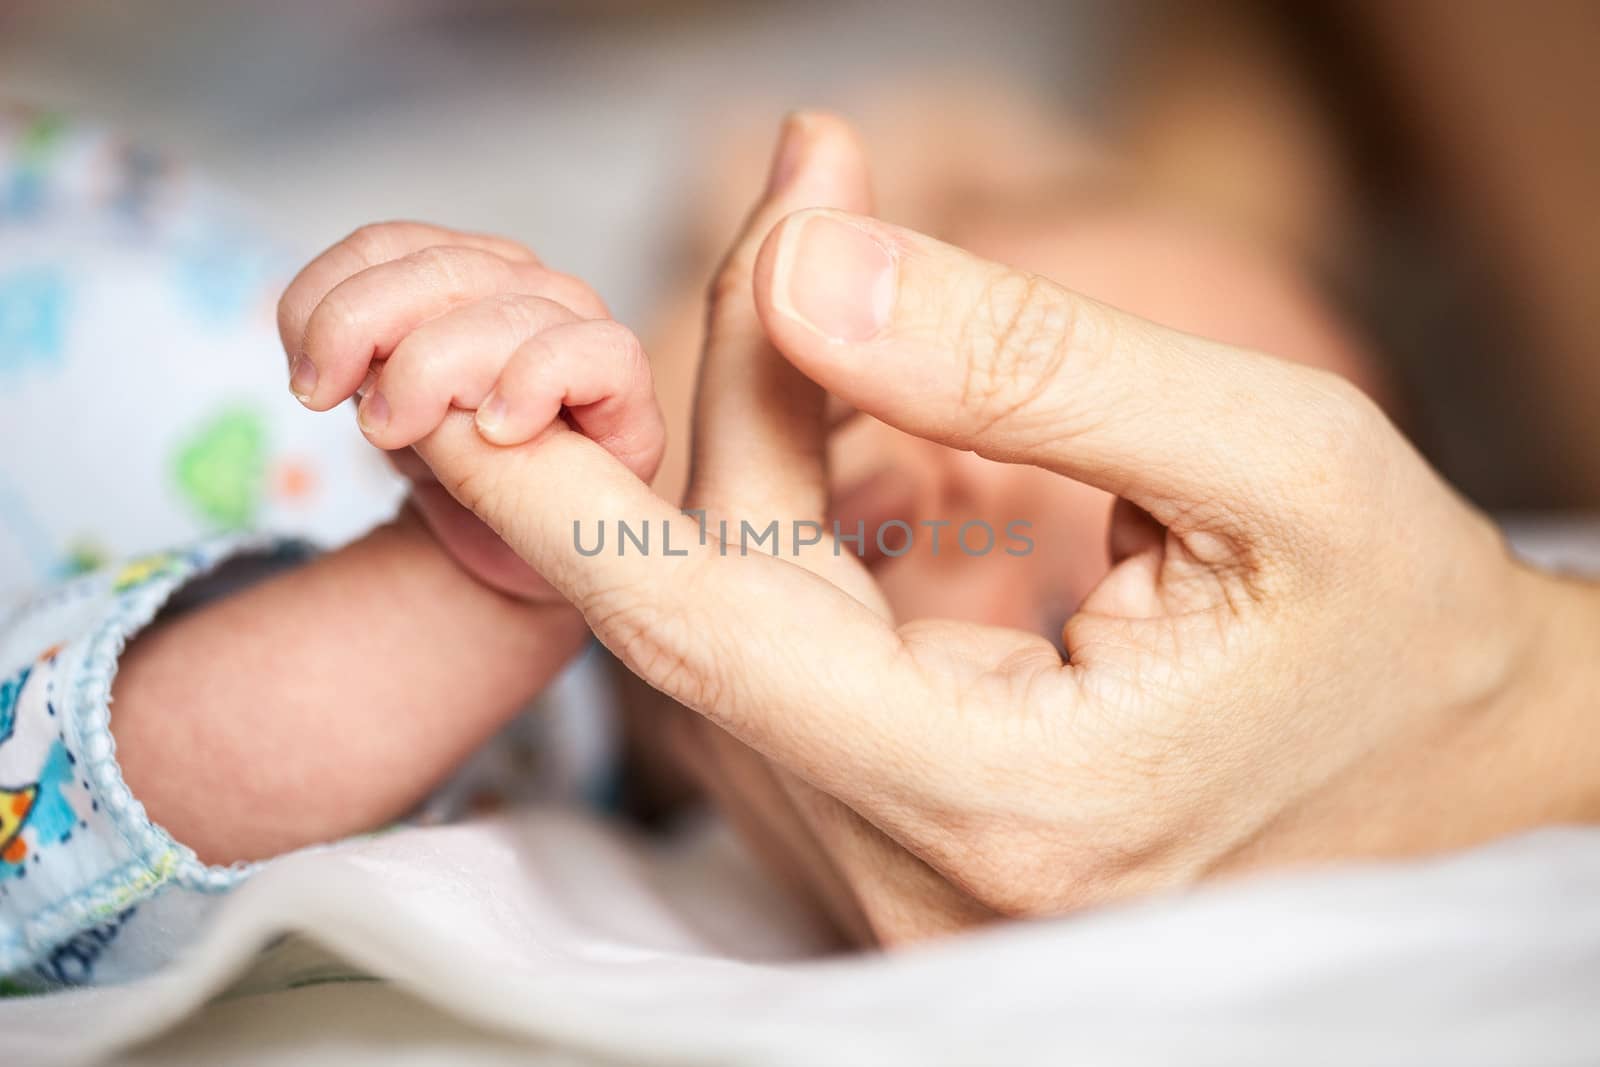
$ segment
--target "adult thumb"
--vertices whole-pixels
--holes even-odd
[[[1166,328],[1070,291],[1046,278],[982,259],[923,235],[867,217],[829,210],[804,210],[788,216],[769,234],[756,264],[756,305],[769,339],[795,366],[825,389],[873,416],[910,433],[996,460],[1037,465],[1128,498],[1169,527],[1258,527],[1271,517],[1290,518],[1314,492],[1318,473],[1365,441],[1382,415],[1359,391],[1334,375]]]

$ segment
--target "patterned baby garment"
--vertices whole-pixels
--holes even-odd
[[[172,161],[101,130],[74,126],[51,114],[0,109],[0,977],[0,992],[127,979],[157,968],[182,948],[218,897],[247,870],[209,868],[150,819],[122,781],[109,728],[111,686],[121,648],[174,597],[190,602],[226,594],[238,581],[240,555],[251,557],[255,576],[296,564],[315,548],[342,545],[393,515],[404,487],[347,418],[309,413],[291,400],[275,320],[276,299],[304,254],[292,254],[264,236],[264,227],[212,185]],[[526,786],[535,757],[550,758],[549,722],[524,717],[417,815],[427,821],[453,817]],[[606,747],[589,725],[564,746],[598,768]],[[595,783],[563,756],[564,771],[542,779],[593,792]]]

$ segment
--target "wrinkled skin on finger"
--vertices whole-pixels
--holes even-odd
[[[419,446],[447,489],[542,570],[629,669],[771,766],[776,784],[740,791],[751,806],[778,793],[789,800],[769,826],[803,827],[874,940],[911,941],[1002,915],[1047,915],[1244,870],[1440,851],[1560,818],[1592,818],[1596,740],[1582,726],[1574,686],[1594,684],[1592,648],[1600,633],[1592,590],[1537,575],[1512,561],[1492,526],[1443,485],[1372,401],[1344,379],[1253,350],[1171,329],[1048,280],[850,211],[805,209],[771,227],[752,268],[759,331],[735,313],[713,329],[697,407],[690,495],[727,514],[772,508],[808,516],[830,506],[825,392],[904,434],[1001,465],[1026,466],[1115,495],[1111,566],[1070,614],[1055,644],[1036,631],[956,619],[903,619],[860,562],[827,549],[783,559],[691,546],[682,558],[573,557],[566,540],[572,520],[624,514],[675,527],[677,544],[693,544],[693,525],[590,442],[559,429],[521,449],[491,452],[456,419]],[[725,276],[713,292],[725,302],[743,291]]]

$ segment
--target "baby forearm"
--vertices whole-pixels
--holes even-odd
[[[408,513],[343,550],[152,627],[127,648],[116,680],[111,724],[124,777],[150,817],[212,864],[256,859],[377,826],[409,809],[546,684],[586,640],[582,618],[566,604],[529,605],[488,589],[462,571]]]

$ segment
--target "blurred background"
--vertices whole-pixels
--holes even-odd
[[[1084,263],[1150,249],[1118,282],[1204,292],[1206,304],[1262,289],[1256,275],[1293,277],[1339,324],[1369,383],[1445,473],[1481,504],[1503,510],[1600,506],[1600,67],[1600,4],[1570,0],[1307,4],[903,0],[734,3],[627,0],[402,0],[394,3],[8,0],[0,9],[0,100],[92,122],[187,162],[245,201],[279,240],[308,255],[365,221],[406,216],[515,235],[560,268],[593,279],[625,322],[663,331],[687,316],[709,268],[755,191],[778,117],[798,105],[836,108],[859,120],[873,152],[883,215],[1072,282]],[[1167,219],[1181,232],[1208,233],[1195,255],[1163,255]],[[1207,240],[1249,250],[1211,256]]]

